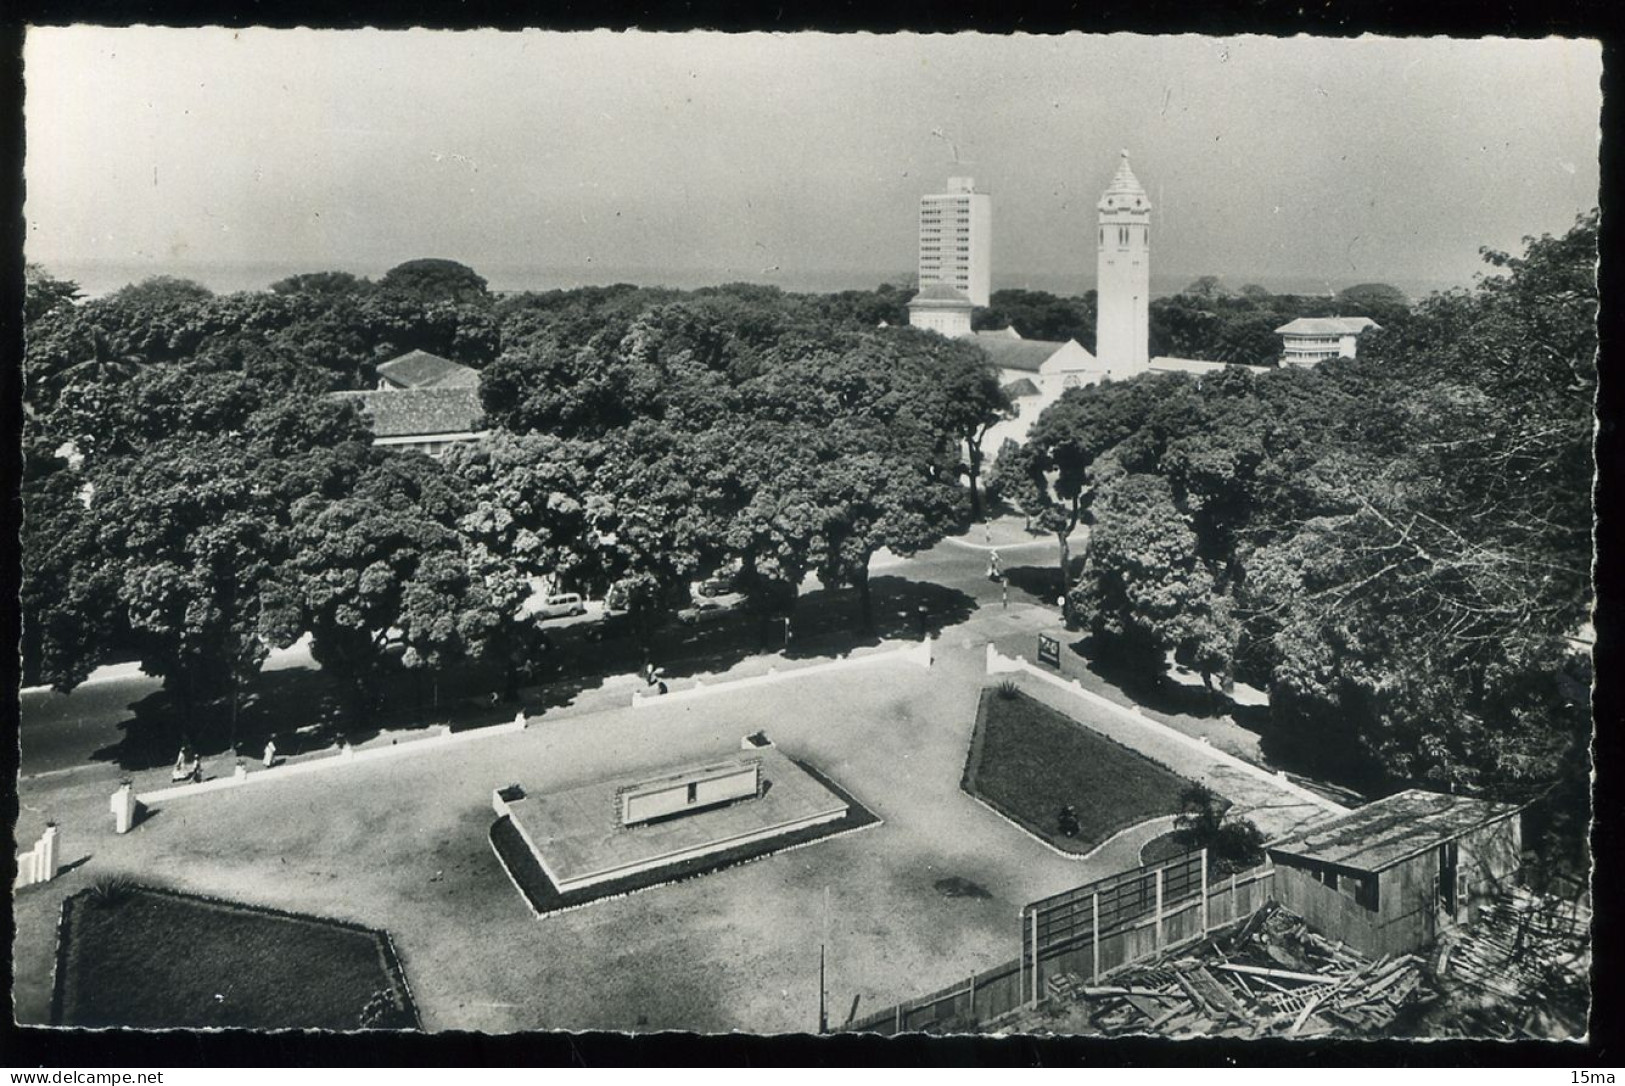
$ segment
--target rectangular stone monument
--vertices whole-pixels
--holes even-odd
[[[710,765],[688,768],[665,776],[623,787],[617,794],[620,823],[630,826],[672,816],[709,809],[718,805],[755,797],[760,793],[761,762],[753,759],[738,759]]]
[[[848,804],[771,745],[749,756],[739,755],[706,764],[675,768],[660,777],[625,782],[608,779],[551,792],[513,786],[493,792],[493,807],[499,815],[506,813],[554,885],[565,893],[794,832],[847,816]]]

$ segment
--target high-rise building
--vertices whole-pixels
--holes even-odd
[[[990,194],[975,192],[973,177],[949,178],[946,193],[921,196],[919,218],[919,265],[918,278],[920,289],[936,283],[946,284],[964,293],[975,306],[988,306],[990,296],[991,242],[991,199]]]
[[[1123,151],[1117,172],[1098,204],[1097,329],[1095,356],[1120,374],[1143,372],[1149,364],[1149,215],[1151,206],[1146,193],[1130,168],[1128,151]]]

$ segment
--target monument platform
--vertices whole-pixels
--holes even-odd
[[[495,803],[499,814],[506,814],[558,893],[566,895],[765,842],[849,817],[850,803],[774,748],[765,747],[731,760],[668,770],[644,782],[620,778],[600,781],[552,793],[498,794]],[[627,797],[655,786],[665,790],[690,778],[703,784],[731,770],[759,772],[760,791],[727,803],[689,811],[679,810],[652,820],[626,824]]]

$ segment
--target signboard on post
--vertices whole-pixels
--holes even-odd
[[[1060,642],[1058,638],[1044,634],[1039,634],[1038,659],[1041,664],[1047,664],[1059,670],[1060,666]]]

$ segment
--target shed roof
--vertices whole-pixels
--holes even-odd
[[[1378,872],[1476,829],[1516,814],[1522,806],[1411,788],[1268,844],[1271,856],[1290,856],[1361,872]]]
[[[441,387],[457,387],[477,385],[479,378],[478,371],[437,355],[419,350],[415,350],[377,366],[376,370],[379,376],[389,383],[403,389]]]
[[[1002,331],[974,333],[972,338],[987,354],[995,366],[1004,369],[1038,372],[1045,361],[1066,345],[1061,342],[1012,338]]]
[[[1275,334],[1328,335],[1359,334],[1371,328],[1381,328],[1373,319],[1361,316],[1345,318],[1341,317],[1298,318],[1276,329]]]
[[[484,414],[476,386],[454,386],[450,387],[336,392],[331,394],[337,399],[358,401],[369,420],[375,437],[382,438],[471,432],[478,429]]]
[[[1011,398],[1015,399],[1040,395],[1040,389],[1029,379],[1024,377],[1001,386],[1003,391]]]

